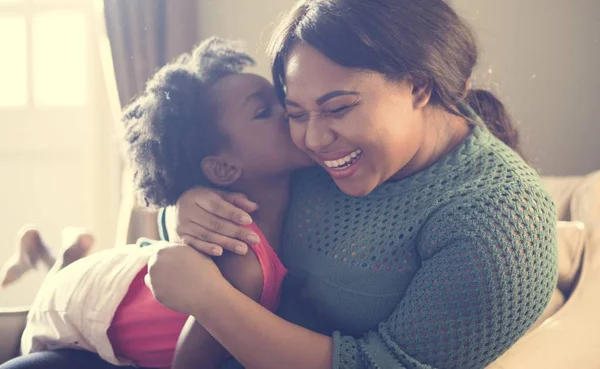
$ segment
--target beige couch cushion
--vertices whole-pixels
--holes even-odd
[[[558,273],[558,287],[564,296],[569,296],[576,282],[581,263],[585,240],[585,227],[583,222],[558,222],[557,232],[558,242],[558,258],[559,262]]]
[[[543,313],[532,326],[529,331],[536,329],[539,326],[547,319],[556,313],[565,303],[566,298],[570,295],[576,284],[579,274],[585,240],[585,235],[584,224],[581,222],[558,222],[557,228],[558,246],[558,258],[559,262],[557,287],[552,294],[551,299]]]
[[[28,309],[26,308],[0,308],[0,364],[1,364],[9,360],[18,355],[21,335],[25,326]]]
[[[539,327],[525,336],[488,368],[493,369],[530,369],[534,368],[555,369],[575,368],[582,369],[595,369],[600,368],[600,356],[597,351],[600,346],[600,336],[598,332],[600,325],[600,293],[598,293],[598,281],[600,281],[600,229],[581,230],[585,235],[585,242],[581,273],[577,287],[562,308]]]
[[[577,186],[572,195],[570,211],[571,220],[578,220],[584,222],[587,226],[596,227],[600,227],[600,170],[585,177],[581,183]]]
[[[558,220],[563,221],[571,220],[570,209],[571,200],[574,192],[582,182],[584,178],[583,176],[574,176],[572,177],[542,177],[542,183],[553,199],[556,205],[557,209]]]

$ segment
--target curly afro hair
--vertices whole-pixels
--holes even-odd
[[[134,183],[140,197],[144,201],[146,206],[163,207],[175,204],[177,200],[185,191],[199,185],[208,186],[212,185],[203,174],[200,163],[204,157],[215,154],[227,140],[217,126],[218,106],[211,97],[211,88],[217,81],[226,76],[242,72],[244,68],[254,65],[254,60],[233,42],[214,37],[204,41],[195,48],[191,54],[184,54],[171,63],[161,68],[148,82],[143,93],[124,109],[122,121],[125,126],[126,151],[134,173]]]

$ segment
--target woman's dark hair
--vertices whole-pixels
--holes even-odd
[[[472,122],[472,118],[466,115],[457,107],[461,104],[468,104],[484,121],[491,131],[512,148],[518,151],[518,135],[504,106],[492,93],[482,90],[469,90],[469,81],[478,56],[475,36],[467,24],[442,0],[301,0],[291,12],[282,20],[269,45],[269,53],[272,59],[273,83],[282,102],[285,97],[285,62],[294,44],[301,41],[312,46],[334,62],[344,67],[375,71],[395,81],[410,76],[418,80],[429,78],[432,88],[431,103],[438,105],[450,113],[461,116]]]
[[[219,112],[219,108],[212,97],[211,88],[217,81],[228,75],[239,73],[246,67],[254,64],[253,59],[246,53],[238,48],[231,42],[216,38],[210,38],[198,45],[191,54],[184,54],[171,63],[161,68],[148,82],[143,93],[132,102],[124,111],[122,121],[125,127],[125,139],[127,146],[127,155],[134,173],[134,185],[147,206],[152,205],[158,207],[173,205],[184,192],[198,185],[211,186],[210,182],[204,177],[200,164],[204,157],[215,154],[227,140],[216,124]]]

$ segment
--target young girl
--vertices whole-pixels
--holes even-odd
[[[261,206],[258,219],[246,226],[259,235],[259,241],[245,256],[226,254],[216,260],[223,275],[242,292],[272,311],[277,306],[280,286],[286,270],[276,255],[286,207],[291,170],[311,164],[310,160],[292,144],[286,115],[276,96],[272,85],[262,77],[241,72],[254,61],[245,53],[223,40],[213,38],[204,42],[193,52],[162,68],[147,85],[145,92],[126,109],[124,116],[128,153],[135,171],[135,183],[147,203],[156,206],[174,205],[182,193],[198,184],[244,192],[255,198]],[[167,309],[156,300],[144,282],[149,258],[158,250],[169,245],[163,242],[150,242],[148,247],[122,247],[100,252],[73,262],[46,280],[31,310],[22,340],[23,354],[56,349],[75,348],[96,352],[103,359],[113,364],[157,368],[215,368],[228,354],[193,318]],[[7,363],[0,368],[28,367],[32,354]],[[195,284],[190,280],[181,280],[185,284]]]

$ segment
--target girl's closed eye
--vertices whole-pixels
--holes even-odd
[[[272,111],[271,106],[267,105],[267,106],[262,107],[258,110],[253,119],[258,120],[262,120],[270,118],[272,114]]]

